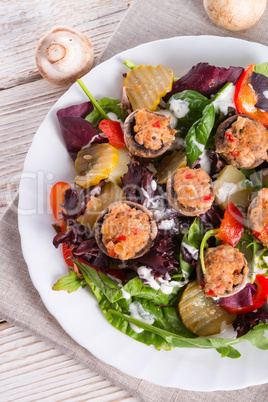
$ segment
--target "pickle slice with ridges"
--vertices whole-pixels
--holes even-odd
[[[187,165],[187,161],[186,154],[182,151],[181,150],[177,151],[175,149],[172,154],[165,156],[161,162],[159,168],[157,169],[158,181],[159,184],[165,184],[169,178],[170,177],[175,173],[178,168],[181,168],[186,166]]]
[[[142,65],[134,68],[128,72],[124,83],[125,89],[133,110],[145,108],[152,111],[156,109],[162,97],[171,90],[174,76],[173,75],[173,71],[162,65],[158,65],[157,67]]]
[[[106,144],[94,144],[87,148],[83,148],[78,154],[75,163],[76,169],[80,176],[76,176],[74,180],[75,184],[85,188],[98,184],[101,180],[106,179],[109,175],[115,168],[118,162],[119,154],[117,149],[109,144],[105,143]]]
[[[114,170],[109,174],[108,179],[109,181],[114,182],[118,184],[121,184],[121,179],[128,170],[128,166],[126,166],[130,163],[131,159],[131,158],[129,154],[129,150],[126,147],[118,149],[118,151],[119,157],[118,162]]]
[[[207,336],[217,334],[221,332],[223,326],[231,324],[235,319],[237,315],[230,314],[220,306],[216,305],[212,298],[206,297],[203,291],[199,287],[197,280],[189,283],[183,293],[179,305],[179,311],[183,324],[191,331],[197,335],[202,336]]]
[[[80,223],[90,228],[93,228],[97,218],[101,212],[107,208],[111,203],[125,200],[125,195],[122,189],[118,185],[114,183],[109,182],[104,185],[101,191],[100,195],[97,197],[92,195],[87,205],[87,208],[84,214],[78,217],[77,220]]]

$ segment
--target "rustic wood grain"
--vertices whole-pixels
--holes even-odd
[[[129,396],[128,393],[111,384],[110,382],[71,359],[61,354],[43,342],[27,333],[6,323],[0,324],[0,346],[1,354],[0,377],[0,399],[2,402],[7,401],[38,401],[42,399],[53,401],[80,401],[91,400],[104,402],[113,401],[126,401],[133,402],[138,401],[134,398]]]
[[[34,51],[38,39],[50,29],[60,25],[68,25],[84,32],[91,40],[95,56],[99,55],[116,27],[124,15],[131,1],[119,0],[1,0],[0,5],[0,31],[1,35],[0,48],[1,53],[0,68],[0,217],[17,192],[25,158],[35,133],[50,109],[67,88],[53,85],[44,80],[39,74],[35,64]],[[37,401],[41,400],[58,401],[80,401],[91,400],[104,402],[113,401],[138,401],[100,376],[60,353],[35,337],[12,325],[0,318],[0,353],[1,357],[0,374],[0,401]]]

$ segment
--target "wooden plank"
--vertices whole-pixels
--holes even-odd
[[[15,0],[2,0],[0,3],[0,13],[1,29],[3,33],[0,44],[2,64],[1,63],[0,89],[8,88],[22,83],[34,81],[40,78],[35,62],[34,55],[36,44],[41,37],[51,29],[57,26],[66,25],[80,30],[86,34],[92,43],[94,52],[96,56],[100,53],[128,7],[128,2],[120,0],[82,0],[78,1],[74,0],[26,0],[18,2]]]
[[[50,29],[59,25],[68,25],[83,31],[92,41],[95,56],[98,56],[127,9],[130,2],[122,0],[42,0],[1,0],[0,5],[1,56],[0,71],[0,140],[0,217],[17,192],[24,161],[34,135],[49,110],[67,88],[55,86],[42,79],[37,70],[34,59],[34,50],[38,39]],[[138,401],[127,393],[100,376],[71,359],[24,331],[0,319],[0,352],[1,356],[0,377],[1,401],[32,401],[47,400],[60,401],[64,400],[79,401],[91,400],[100,401]]]
[[[20,85],[0,92],[0,119],[1,123],[0,130],[0,214],[3,214],[7,206],[12,200],[17,192],[25,158],[30,147],[33,137],[49,110],[67,89],[67,87],[59,87],[53,85],[42,79],[34,82]]]
[[[127,392],[121,390],[99,375],[89,370],[73,360],[68,358],[35,337],[7,323],[0,325],[0,344],[1,362],[0,369],[1,391],[1,401],[25,401],[30,402],[45,399],[56,401],[68,400],[75,401],[95,400],[96,401],[118,401],[122,400],[132,402],[137,402],[137,399],[129,396]]]

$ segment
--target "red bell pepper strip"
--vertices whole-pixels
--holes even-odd
[[[114,146],[114,147],[119,149],[124,147],[126,145],[124,140],[124,136],[122,128],[120,122],[111,120],[103,119],[100,123],[98,127],[105,134],[109,141],[110,145]]]
[[[261,307],[266,301],[268,297],[268,276],[264,276],[259,274],[260,275],[256,275],[255,282],[257,286],[257,291],[253,294],[252,298],[253,304],[249,306],[246,306],[238,308],[230,307],[222,305],[221,307],[225,309],[228,312],[232,314],[244,314],[249,313]]]
[[[69,183],[63,182],[57,182],[52,188],[50,194],[50,204],[55,218],[60,227],[62,232],[65,232],[67,229],[67,225],[60,213],[65,209],[60,205],[64,203],[64,196],[67,189],[71,187]],[[73,257],[72,252],[73,246],[70,247],[66,244],[62,244],[62,254],[65,261],[68,267],[74,267],[74,264],[72,260]]]
[[[62,244],[62,253],[67,266],[69,267],[73,267],[74,265],[73,261],[72,260],[73,256],[72,252],[73,248],[73,246],[68,247],[68,245],[66,244]]]
[[[238,244],[243,234],[244,230],[244,218],[242,214],[238,208],[230,201],[227,205],[224,215],[224,217],[219,228],[220,232],[215,236],[222,240],[224,244],[228,244],[234,247]]]
[[[255,107],[258,100],[258,94],[254,90],[250,82],[251,76],[254,70],[255,64],[253,64],[246,67],[238,79],[235,88],[234,101],[236,109],[239,114],[245,114],[259,121],[268,129],[268,113],[260,109]]]
[[[50,203],[53,214],[56,220],[60,227],[62,232],[66,231],[66,223],[63,219],[60,213],[65,209],[60,205],[64,203],[64,196],[67,189],[71,187],[69,183],[63,182],[57,182],[52,188],[50,192]]]

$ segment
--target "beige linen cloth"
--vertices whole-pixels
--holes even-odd
[[[22,255],[17,220],[17,197],[3,217],[0,226],[0,258],[1,262],[0,275],[0,316],[4,318],[9,322],[26,330],[108,379],[119,387],[125,389],[142,401],[150,402],[163,401],[235,401],[267,401],[266,393],[268,389],[267,385],[256,386],[237,391],[226,391],[206,393],[194,392],[156,386],[145,381],[127,376],[110,366],[101,362],[90,353],[74,342],[63,330],[54,318],[49,314],[32,284],[28,274],[28,270]],[[111,39],[98,62],[104,61],[117,53],[145,42],[174,36],[195,35],[207,35],[230,36],[264,44],[268,44],[268,9],[259,23],[252,28],[244,32],[234,33],[223,30],[213,25],[204,13],[202,0],[136,0],[131,5],[125,17]]]

